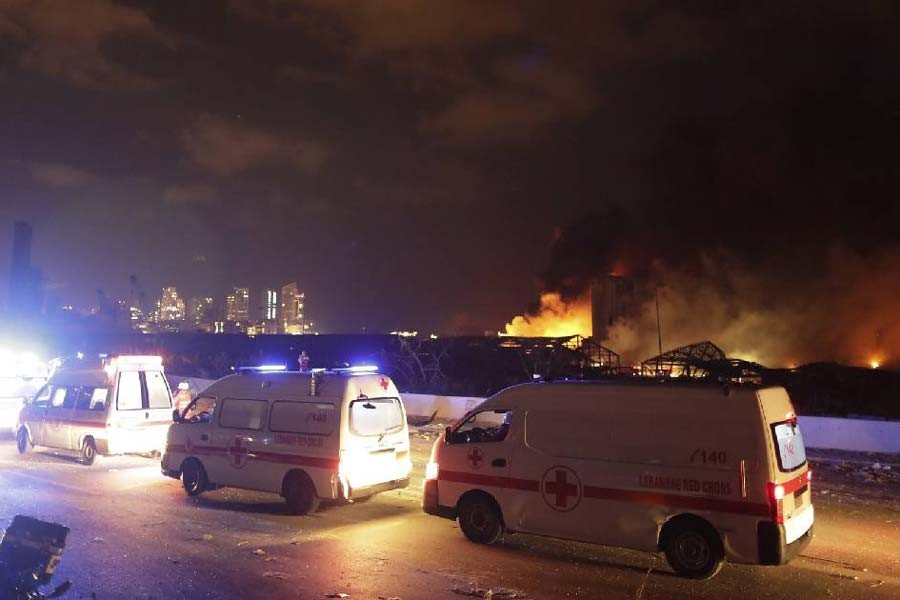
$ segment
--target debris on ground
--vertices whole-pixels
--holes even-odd
[[[91,539],[91,542],[94,543],[102,543],[105,541],[104,538],[98,536]]]
[[[483,589],[474,584],[471,584],[467,587],[454,587],[449,590],[458,595],[476,598],[481,598],[485,600],[513,600],[526,599],[527,597],[524,593],[511,589],[498,587],[496,588]]]
[[[341,592],[338,592],[334,593],[328,594],[324,597],[329,598],[351,598],[350,594],[345,593]]]
[[[203,541],[210,542],[214,540],[214,536],[213,535],[208,533],[204,533],[202,536]]]
[[[265,557],[269,555],[268,554],[265,550],[261,549],[256,549],[252,551],[253,555],[261,557]]]
[[[282,580],[287,580],[290,578],[286,573],[274,571],[265,571],[262,576],[265,578],[270,578]]]

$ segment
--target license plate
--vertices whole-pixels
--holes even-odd
[[[794,494],[794,502],[795,506],[801,506],[804,502],[804,495],[808,489],[808,486],[804,486],[797,490]]]

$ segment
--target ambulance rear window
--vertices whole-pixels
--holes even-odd
[[[383,398],[379,399],[362,399],[353,401],[350,406],[350,428],[353,433],[362,436],[372,436],[385,434],[402,429],[403,425],[402,411],[399,402],[393,398]]]
[[[792,471],[804,465],[806,461],[805,447],[799,427],[795,421],[787,421],[771,425],[780,470],[784,472]]]

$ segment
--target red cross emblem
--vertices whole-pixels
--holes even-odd
[[[189,454],[193,452],[193,447],[194,449],[193,443],[189,435],[186,439],[184,444],[185,452]]]
[[[480,468],[482,461],[483,463],[484,457],[483,452],[478,448],[476,447],[471,449],[467,456],[468,459],[472,466],[477,469]]]
[[[794,447],[792,441],[793,440],[789,440],[786,445],[786,450],[789,455],[793,455],[794,453]]]
[[[244,444],[244,440],[240,437],[235,436],[232,445],[226,449],[230,464],[235,468],[242,468],[247,465],[249,454],[249,450]]]
[[[547,470],[542,479],[540,489],[544,499],[552,509],[562,512],[572,511],[579,503],[582,495],[582,487],[579,479],[573,470],[563,466],[555,466]]]
[[[387,391],[389,384],[388,380],[384,377],[380,377],[379,385],[383,388],[383,390]]]

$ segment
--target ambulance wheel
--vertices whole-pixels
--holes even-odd
[[[94,440],[91,438],[86,438],[82,444],[80,457],[82,464],[89,466],[93,465],[97,456],[97,452]]]
[[[293,472],[286,477],[283,487],[283,494],[290,512],[296,515],[305,515],[314,513],[319,507],[319,498],[315,490],[313,483],[305,473]]]
[[[474,542],[484,544],[492,544],[499,540],[504,530],[504,526],[499,508],[494,500],[486,494],[477,493],[466,496],[461,500],[458,511],[458,518],[460,527],[467,538]]]
[[[28,451],[30,444],[28,433],[25,427],[21,427],[18,431],[16,437],[17,449],[20,454],[24,454]]]
[[[182,480],[183,486],[187,494],[192,497],[197,496],[208,488],[208,479],[204,467],[196,459],[190,458],[185,461],[182,467]]]
[[[712,526],[697,517],[673,522],[663,531],[664,538],[662,546],[669,564],[678,575],[693,579],[710,579],[718,573],[724,564],[724,552],[720,536]]]

